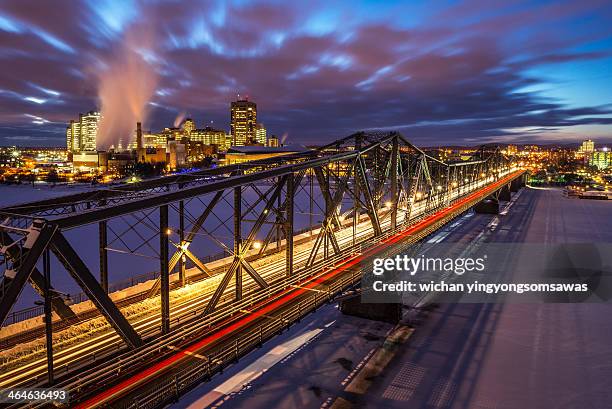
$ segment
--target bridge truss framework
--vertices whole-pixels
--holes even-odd
[[[159,278],[149,291],[149,296],[160,294],[161,334],[170,332],[170,289],[187,283],[186,267],[194,267],[203,277],[221,274],[222,278],[204,310],[204,315],[210,314],[222,303],[238,302],[247,294],[268,289],[273,280],[280,280],[323,264],[330,256],[340,256],[368,239],[385,234],[409,222],[416,214],[425,215],[446,207],[476,182],[497,179],[511,168],[511,162],[495,147],[481,147],[467,161],[445,163],[414,146],[398,133],[365,133],[361,132],[313,150],[154,179],[133,184],[101,189],[0,209],[0,262],[4,272],[0,284],[0,322],[4,322],[28,281],[44,298],[47,311],[54,310],[63,320],[79,320],[64,297],[51,286],[52,269],[51,256],[55,256],[55,267],[63,267],[131,349],[141,347],[143,340],[108,295],[109,255],[114,252],[157,259],[159,263]],[[85,226],[95,226],[98,231],[98,277],[80,254],[78,240],[71,241],[66,233]],[[230,262],[220,270],[214,270],[191,250],[196,242],[205,239],[225,252]],[[256,259],[274,254],[285,260],[284,272],[271,278],[263,276],[253,264]],[[297,260],[294,254],[295,240],[300,237],[295,218],[300,217],[311,244],[309,253]],[[350,232],[348,241],[339,244],[339,231]],[[178,281],[170,283],[173,270],[177,272]],[[50,381],[52,382],[52,356],[49,356]]]

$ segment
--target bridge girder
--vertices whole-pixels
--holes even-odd
[[[100,285],[76,249],[81,243],[68,240],[64,232],[95,224],[104,227],[104,237],[99,240],[100,274],[103,284],[108,276],[108,257],[113,252],[159,260],[160,277],[147,293],[150,297],[161,292],[163,332],[170,332],[169,291],[188,282],[184,269],[178,282],[169,282],[173,270],[190,265],[200,271],[190,276],[222,277],[202,311],[204,315],[214,312],[221,305],[230,305],[267,288],[270,284],[325,265],[330,255],[339,256],[344,252],[356,248],[367,239],[388,233],[409,223],[416,217],[442,208],[476,184],[497,177],[511,165],[498,148],[480,148],[467,162],[447,163],[413,145],[397,132],[360,132],[313,150],[156,179],[110,189],[102,189],[0,209],[1,234],[17,234],[27,238],[33,220],[44,220],[44,225],[54,229],[50,239],[37,241],[37,250],[27,262],[17,266],[19,281],[6,296],[1,294],[0,304],[4,305],[0,318],[4,320],[28,278],[35,272],[38,256],[49,247],[78,284],[129,346],[138,347],[142,342],[139,335],[108,297],[106,285]],[[221,249],[227,262],[211,263],[195,249],[202,242],[199,249],[215,246]],[[263,256],[282,260],[283,272],[270,272],[256,261]],[[296,248],[307,243],[310,250],[296,257]],[[305,224],[305,219],[309,219],[308,230],[302,233],[295,223]],[[176,249],[168,258],[168,245]],[[179,219],[179,228],[172,226]]]

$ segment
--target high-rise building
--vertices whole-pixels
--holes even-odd
[[[612,152],[608,148],[604,148],[600,151],[593,152],[589,158],[589,164],[596,167],[601,170],[609,168],[612,164]]]
[[[579,153],[587,157],[591,155],[595,150],[595,145],[593,141],[589,139],[582,142],[582,144],[579,149]]]
[[[98,112],[91,111],[85,114],[79,114],[79,121],[70,120],[70,121],[66,130],[66,137],[67,149],[73,153],[87,151],[96,151],[96,144],[99,124],[101,116]]]
[[[256,139],[257,111],[257,107],[255,103],[245,99],[231,102],[231,124],[232,146],[242,146],[255,143]]]
[[[183,122],[181,127],[185,136],[190,137],[193,130],[196,128],[195,123],[192,118],[186,118]]]
[[[88,113],[80,115],[80,151],[96,151],[97,147],[96,144],[98,132],[99,124],[101,116],[99,112],[90,111]]]
[[[258,122],[256,129],[256,143],[261,145],[266,146],[267,141],[267,137],[266,130],[263,124],[259,123]]]
[[[80,151],[80,122],[74,121],[75,120],[70,120],[69,124],[66,130],[67,150],[71,152],[75,153]]]

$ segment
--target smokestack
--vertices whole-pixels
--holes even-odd
[[[141,126],[141,122],[137,122],[137,149],[140,150],[144,148],[143,138]]]

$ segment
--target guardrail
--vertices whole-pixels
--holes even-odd
[[[329,284],[326,294],[320,295],[316,292],[304,300],[299,301],[281,314],[275,319],[271,319],[251,330],[246,334],[236,336],[233,340],[213,349],[204,356],[205,360],[195,360],[177,371],[171,376],[151,384],[138,393],[137,397],[126,402],[115,403],[114,407],[125,409],[154,409],[178,400],[179,396],[204,381],[210,380],[213,375],[221,371],[226,367],[237,362],[240,357],[261,346],[266,342],[321,306],[332,301],[338,295],[347,289],[353,287],[360,282],[363,270],[350,270],[350,276],[345,276]],[[435,222],[423,231],[412,236],[408,241],[415,242],[419,241],[469,208],[469,206],[462,206],[457,212],[442,220]],[[379,243],[405,229],[407,225],[403,225],[375,238],[374,243]],[[361,253],[363,248],[361,243],[352,251]]]
[[[332,301],[335,295],[359,282],[361,278],[361,272],[355,272],[351,271],[350,275],[332,284],[329,288],[327,294],[320,295],[316,292],[304,300],[300,301],[276,319],[268,319],[265,324],[261,324],[252,330],[206,355],[204,360],[196,360],[183,368],[172,376],[154,384],[136,399],[115,407],[125,409],[152,409],[175,400],[182,394],[226,367],[234,363],[249,352],[263,345],[263,343],[272,338],[321,306]]]
[[[279,280],[270,286],[267,291],[248,293],[238,305],[231,300],[220,304],[217,310],[203,319],[197,317],[197,310],[190,325],[185,325],[137,350],[123,353],[107,361],[104,368],[95,367],[81,371],[75,376],[57,384],[56,387],[68,388],[75,397],[89,390],[94,391],[98,386],[116,381],[118,376],[125,376],[137,370],[140,364],[153,358],[160,359],[167,351],[166,346],[174,343],[182,345],[216,331],[213,326],[241,310],[264,301],[268,302],[278,297],[280,292],[287,289],[292,285],[310,281],[324,272],[326,268],[332,268],[352,253],[359,253],[365,247],[370,247],[400,232],[414,223],[416,219],[410,219],[381,235],[369,238],[357,245],[347,248],[342,255],[319,261],[310,268],[299,271],[292,277],[285,280]],[[424,229],[405,238],[413,243],[420,240],[469,208],[480,198],[475,198]],[[346,277],[334,284],[328,292],[330,301],[346,284]],[[225,359],[215,360],[211,359],[207,365],[208,370],[214,371],[228,364]],[[177,378],[177,382],[172,385],[180,394],[190,383],[187,378]],[[238,342],[237,354],[232,355],[234,359],[249,348],[254,347],[243,340]],[[170,386],[161,386],[154,382],[159,394],[166,396]],[[301,317],[311,310],[299,302],[297,308]],[[358,273],[351,272],[350,281],[354,284]],[[292,323],[289,319],[292,315],[284,316],[284,322]],[[420,220],[436,210],[418,216]],[[199,366],[198,373],[202,375],[202,370]],[[491,194],[487,192],[482,195]]]

